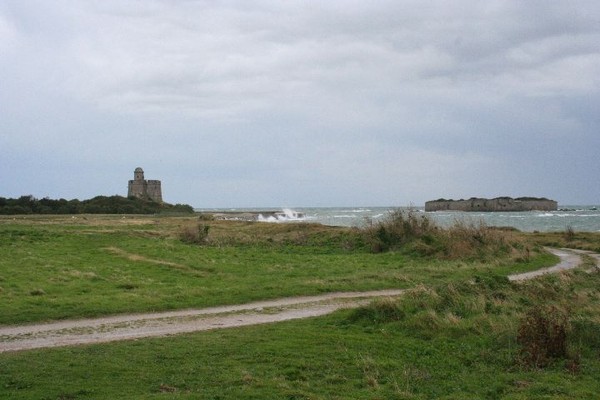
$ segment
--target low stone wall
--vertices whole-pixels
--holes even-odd
[[[478,198],[473,198],[466,200],[447,200],[443,199],[425,202],[425,211],[458,211],[471,212],[480,211],[484,212],[507,211],[530,211],[534,210],[545,211],[553,211],[557,210],[557,202],[544,198],[518,198],[514,199],[509,197],[501,197],[492,199]]]

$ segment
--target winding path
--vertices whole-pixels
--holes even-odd
[[[580,251],[568,249],[561,249],[545,248],[548,252],[552,253],[560,258],[559,263],[551,267],[541,269],[524,273],[509,275],[508,279],[512,281],[521,281],[531,279],[545,274],[554,273],[564,270],[574,268],[580,264],[581,264],[581,258],[580,254],[587,254],[594,255],[594,253],[584,251]]]
[[[177,334],[181,333],[269,323],[324,315],[343,308],[357,307],[366,304],[374,298],[397,296],[405,291],[397,289],[365,292],[340,292],[321,295],[287,298],[237,305],[188,310],[154,313],[113,316],[100,318],[53,322],[51,323],[0,327],[0,352],[106,342]],[[560,262],[555,266],[532,272],[512,275],[508,277],[511,281],[521,281],[545,274],[576,267],[581,264],[581,252],[596,258],[600,266],[600,255],[593,253],[562,249],[547,249],[560,258]]]

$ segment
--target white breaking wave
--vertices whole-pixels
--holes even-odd
[[[261,214],[258,215],[258,222],[288,222],[305,221],[306,217],[304,213],[298,212],[288,208],[284,208],[281,212],[277,212],[272,215],[264,216]]]
[[[573,214],[563,213],[544,213],[542,214],[538,214],[539,217],[571,217],[575,216]]]

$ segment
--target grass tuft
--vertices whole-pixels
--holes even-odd
[[[530,248],[511,230],[489,227],[482,223],[476,224],[457,221],[451,226],[446,228],[440,227],[426,215],[413,210],[394,210],[386,218],[376,223],[371,223],[362,229],[363,238],[373,253],[377,253],[398,250],[411,254],[423,256],[433,256],[444,259],[490,259],[497,256],[509,254],[515,259],[528,261],[530,255]]]
[[[350,316],[350,320],[353,322],[364,320],[375,323],[379,323],[402,320],[406,315],[405,311],[401,308],[399,303],[395,299],[389,298],[384,298],[382,299],[377,299],[366,306],[358,309]]]
[[[519,363],[525,367],[540,368],[546,367],[553,359],[563,359],[567,357],[567,336],[570,329],[570,324],[567,315],[567,310],[558,307],[554,305],[548,306],[536,306],[531,308],[520,321],[517,337],[517,342],[521,346],[518,359]],[[571,369],[575,369],[573,365]]]
[[[190,244],[196,244],[200,245],[205,244],[209,242],[209,236],[210,226],[206,224],[200,223],[194,224],[189,224],[182,227],[179,232],[179,237],[182,242]]]

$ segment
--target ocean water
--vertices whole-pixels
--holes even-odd
[[[424,212],[422,207],[410,207],[416,212],[426,215],[442,226],[450,225],[458,221],[477,224],[481,222],[489,226],[500,226],[513,227],[526,232],[541,231],[539,232],[564,231],[569,227],[576,231],[600,232],[600,206],[559,206],[559,211],[503,212],[462,212],[452,211]],[[258,217],[260,221],[275,223],[283,223],[293,221],[301,221],[312,222],[335,226],[363,226],[370,222],[376,222],[384,218],[392,211],[403,207],[347,207],[305,208],[299,207],[297,208],[283,208],[279,210],[266,208],[228,209],[200,209],[196,211],[231,211],[242,212],[279,211],[278,216]]]

